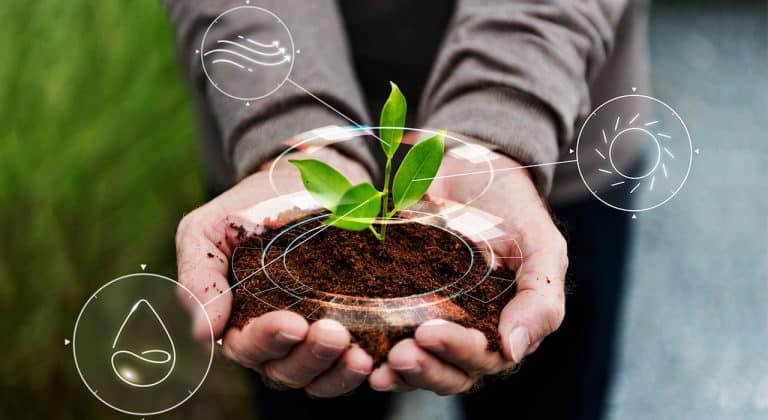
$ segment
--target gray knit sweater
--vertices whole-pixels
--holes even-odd
[[[577,128],[593,107],[634,87],[647,91],[646,1],[616,0],[455,0],[253,0],[249,3],[272,11],[286,23],[301,54],[296,57],[290,78],[358,123],[370,124],[388,89],[388,80],[396,81],[410,99],[420,97],[408,126],[445,129],[497,145],[500,150],[525,165],[573,159],[568,153]],[[222,12],[243,2],[216,0],[164,0],[176,29],[183,65],[197,98],[208,175],[216,187],[223,189],[284,149],[283,140],[308,130],[332,124],[346,125],[350,123],[295,86],[287,84],[271,95],[246,105],[222,94],[207,81],[196,53],[208,24]],[[531,168],[538,190],[561,202],[582,198],[588,193],[579,178],[574,164]],[[229,27],[216,25],[221,34],[242,33],[269,40],[271,27],[233,20]],[[350,152],[365,160],[372,158],[369,150],[355,150]]]

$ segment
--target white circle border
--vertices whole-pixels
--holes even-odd
[[[114,279],[103,285],[90,296],[81,309],[76,320],[72,336],[72,349],[75,366],[81,379],[90,392],[101,402],[111,408],[119,412],[130,415],[141,416],[152,416],[168,412],[182,405],[196,393],[205,381],[209,373],[212,364],[214,352],[214,338],[212,325],[209,317],[206,312],[202,303],[187,287],[176,281],[168,277],[153,273],[146,273],[142,272],[125,275]],[[198,385],[190,392],[188,392],[186,397],[171,407],[155,412],[132,412],[115,406],[106,401],[96,392],[91,388],[80,369],[77,358],[76,347],[76,339],[78,326],[81,318],[87,306],[101,291],[114,283],[129,278],[140,276],[148,276],[162,279],[182,288],[193,297],[194,301],[203,308],[203,313],[208,324],[210,333],[210,356],[206,370]]]
[[[687,180],[691,170],[693,157],[693,148],[690,133],[684,121],[674,109],[663,101],[651,96],[639,94],[628,94],[615,97],[603,103],[590,113],[579,131],[576,146],[576,162],[578,171],[583,183],[589,192],[602,203],[617,210],[628,212],[642,212],[654,209],[666,203],[674,197],[682,188]],[[669,110],[672,114],[681,124],[686,134],[689,147],[689,154],[688,167],[685,175],[682,181],[672,194],[663,201],[652,206],[640,209],[627,209],[616,206],[606,201],[595,193],[585,179],[579,160],[579,149],[582,133],[589,122],[596,114],[599,110],[613,102],[619,100],[632,97],[646,99],[660,104]]]
[[[287,81],[290,77],[296,59],[294,39],[288,27],[279,16],[272,12],[261,7],[250,5],[242,5],[226,10],[217,16],[206,29],[200,44],[199,53],[201,63],[203,71],[209,83],[217,89],[221,93],[233,99],[244,101],[253,101],[261,99],[271,95],[281,88]],[[244,8],[255,9],[267,13],[277,20],[287,33],[291,44],[291,58],[289,68],[281,83],[268,92],[262,95],[254,97],[240,97],[229,93],[219,87],[209,75],[205,66],[204,53],[204,47],[208,33],[213,26],[218,22],[220,18],[229,13]]]
[[[636,127],[629,127],[615,135],[610,144],[608,153],[611,166],[617,173],[627,179],[636,180],[643,179],[649,176],[655,172],[661,160],[661,146],[656,136],[644,128]],[[617,168],[612,158],[613,147],[620,136],[630,131],[640,131],[650,136],[657,148],[655,163],[650,171],[647,171],[643,176],[630,176],[625,174]]]

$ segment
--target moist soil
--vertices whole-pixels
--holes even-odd
[[[240,329],[251,319],[278,308],[289,308],[303,315],[311,314],[312,319],[335,318],[349,329],[355,342],[372,356],[376,364],[383,362],[390,348],[399,341],[412,336],[418,324],[433,318],[443,318],[483,332],[488,339],[488,351],[500,350],[500,339],[497,328],[503,307],[515,294],[515,287],[506,287],[500,282],[480,282],[489,270],[485,259],[477,257],[469,272],[471,253],[464,242],[448,231],[419,223],[389,224],[385,241],[381,243],[369,231],[353,232],[332,228],[325,229],[285,256],[285,263],[277,262],[269,267],[271,279],[283,277],[289,282],[301,278],[303,296],[310,299],[298,302],[288,294],[272,293],[269,297],[248,291],[265,290],[265,282],[269,281],[261,269],[263,247],[281,231],[268,229],[260,234],[247,235],[241,230],[242,240],[233,260],[233,268],[238,278],[256,272],[234,289],[233,310],[229,324]],[[368,298],[389,299],[428,294],[432,297],[449,294],[448,290],[435,292],[449,280],[463,277],[467,284],[481,284],[475,288],[486,296],[499,296],[487,303],[462,293],[452,294],[450,299],[418,314],[417,319],[405,323],[382,319],[375,322],[377,311],[365,312],[365,320],[344,316],[317,302],[328,301],[330,296],[337,295]],[[500,266],[490,276],[514,280],[515,272]],[[266,261],[281,257],[282,249],[268,250]],[[306,222],[308,228],[319,226],[320,221]],[[315,306],[302,306],[314,298]]]

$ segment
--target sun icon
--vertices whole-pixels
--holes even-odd
[[[664,140],[671,140],[671,135],[659,132],[655,133],[648,129],[658,124],[658,120],[648,121],[639,126],[633,126],[641,115],[637,113],[628,122],[626,128],[621,127],[621,116],[617,116],[616,122],[613,129],[614,134],[610,142],[605,129],[602,130],[603,143],[607,148],[607,152],[598,147],[594,149],[598,156],[609,163],[611,169],[599,168],[598,171],[608,175],[616,173],[625,179],[610,184],[611,188],[623,186],[628,187],[631,195],[642,186],[644,181],[648,180],[648,189],[652,191],[656,184],[656,173],[660,168],[664,178],[670,178],[664,159],[675,159],[675,155],[667,146],[663,144]],[[645,168],[621,168],[621,164],[617,164],[615,157],[621,154],[621,150],[632,148],[627,143],[640,144],[642,149],[651,149],[652,155],[649,159],[649,164],[644,164]]]
[[[685,125],[674,110],[657,99],[642,95],[627,95],[610,100],[599,107],[588,117],[577,139],[577,163],[583,180],[594,196],[608,205],[621,210],[635,212],[649,210],[667,202],[679,191],[688,176],[692,159],[690,136]]]

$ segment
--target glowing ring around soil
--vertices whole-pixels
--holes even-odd
[[[469,266],[461,277],[450,283],[433,290],[420,293],[413,295],[384,299],[406,299],[425,295],[440,292],[451,287],[455,284],[459,282],[471,272],[475,262],[475,252],[466,240],[454,232],[441,226],[422,223],[430,227],[439,229],[450,234],[462,242],[469,254],[470,260]],[[291,249],[295,247],[295,243],[305,236],[315,231],[326,228],[328,226],[320,225],[304,232],[293,238],[289,244],[285,248],[289,252],[283,252],[281,257],[285,271],[298,283],[309,288],[291,272],[287,265],[287,256]],[[300,222],[281,232],[270,241],[265,248],[262,257],[262,264],[265,264],[265,259],[272,245],[283,235],[289,233],[294,229],[298,228],[307,223],[327,218],[330,214],[323,214]],[[331,298],[344,295],[315,290],[316,293],[327,296]],[[279,287],[278,282],[269,276],[269,270],[265,269],[265,273],[272,283]],[[402,218],[393,218],[393,220],[397,220],[403,223],[412,221]],[[485,275],[489,275],[493,260],[489,264],[489,268]],[[360,299],[367,299],[380,300],[384,298],[370,298],[360,297]]]
[[[419,223],[448,232],[458,238],[466,247],[470,255],[470,264],[466,271],[458,278],[432,290],[407,296],[388,298],[375,298],[329,293],[308,286],[295,276],[288,268],[286,262],[286,255],[311,238],[303,239],[306,235],[314,234],[325,226],[314,227],[294,237],[285,238],[308,223],[328,217],[327,213],[292,224],[288,224],[261,249],[261,267],[251,271],[255,272],[262,271],[267,284],[260,290],[249,290],[247,283],[240,284],[243,290],[262,303],[276,310],[292,310],[309,319],[314,319],[313,314],[322,307],[325,311],[323,316],[327,316],[329,312],[346,320],[345,325],[369,326],[369,314],[379,317],[384,322],[389,322],[393,319],[407,324],[423,320],[425,314],[440,314],[442,310],[439,305],[465,295],[484,303],[488,303],[502,295],[516,283],[515,279],[495,279],[492,281],[507,281],[496,295],[485,300],[470,293],[490,278],[497,261],[497,257],[489,241],[485,238],[469,241],[450,229],[433,223],[426,223],[415,218],[411,219],[401,218],[396,222],[405,223]],[[460,284],[472,270],[478,268],[475,253],[487,262],[487,266],[479,278],[471,284]],[[280,258],[286,273],[294,280],[288,282],[277,279],[270,275],[268,267]],[[271,292],[276,292],[294,302],[289,304],[273,302],[266,295]],[[405,212],[446,220],[442,215],[418,211],[406,210]],[[506,238],[516,246],[522,263],[522,254],[518,244],[511,238]],[[269,252],[277,249],[280,255],[270,259]],[[233,272],[236,281],[241,282],[233,266]],[[284,246],[279,242],[287,240],[291,241]],[[309,291],[314,292],[311,297],[304,296]],[[300,303],[312,305],[305,309]]]

